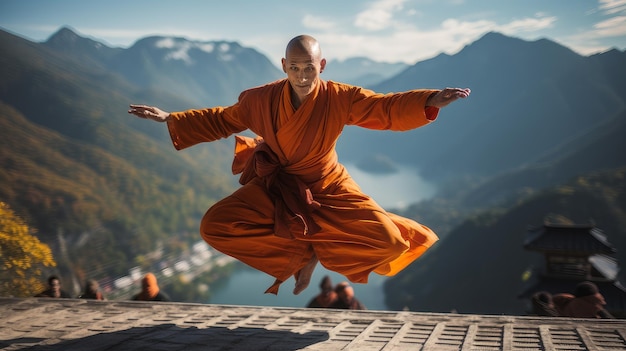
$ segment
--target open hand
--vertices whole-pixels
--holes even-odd
[[[156,107],[143,105],[137,105],[131,104],[128,113],[132,114],[138,117],[146,119],[150,119],[159,122],[166,122],[170,117],[170,113],[162,110]]]
[[[431,106],[439,108],[444,107],[456,100],[460,98],[467,98],[471,92],[469,88],[462,89],[460,88],[445,88],[439,92],[429,97],[426,103],[426,106]]]

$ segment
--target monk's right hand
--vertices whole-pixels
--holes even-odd
[[[162,110],[156,107],[143,105],[137,105],[131,104],[128,113],[132,114],[138,117],[146,119],[150,119],[159,122],[167,122],[170,118],[170,113]]]

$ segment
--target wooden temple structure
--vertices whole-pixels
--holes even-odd
[[[529,299],[535,292],[546,291],[552,294],[573,292],[577,284],[584,281],[590,281],[596,284],[607,302],[606,309],[614,316],[618,318],[626,318],[626,289],[618,280],[619,266],[615,256],[616,248],[608,242],[607,238],[603,231],[593,225],[544,224],[543,226],[529,229],[524,246],[526,250],[542,253],[545,259],[545,266],[538,274],[534,274],[526,289],[520,294],[520,298]]]

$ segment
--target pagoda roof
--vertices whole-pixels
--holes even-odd
[[[616,259],[612,257],[604,255],[594,255],[589,257],[589,261],[593,269],[592,275],[598,275],[610,280],[614,281],[618,279],[618,274],[620,269]]]
[[[527,234],[527,238],[524,244],[524,248],[528,250],[547,252],[560,252],[576,254],[613,254],[617,251],[614,246],[608,242],[607,238],[603,232],[598,228],[592,225],[563,225],[545,224],[544,226],[536,228],[531,228]]]

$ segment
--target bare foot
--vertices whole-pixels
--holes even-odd
[[[317,257],[314,255],[311,259],[298,273],[296,283],[293,292],[294,295],[297,295],[303,291],[308,287],[311,278],[318,261]]]

